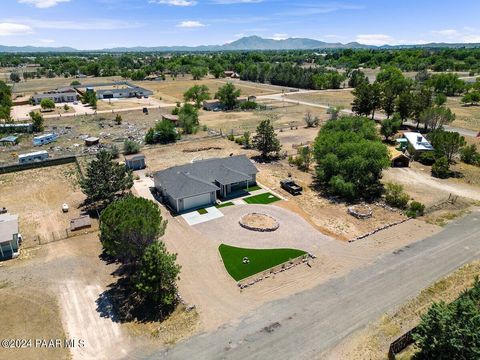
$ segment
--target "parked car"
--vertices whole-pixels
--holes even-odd
[[[293,195],[298,195],[302,193],[303,188],[295,183],[292,179],[285,179],[280,181],[281,188]]]

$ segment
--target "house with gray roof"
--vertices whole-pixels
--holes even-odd
[[[155,187],[161,195],[164,202],[176,212],[182,212],[215,204],[217,197],[225,198],[235,191],[256,184],[256,175],[259,171],[250,160],[244,155],[240,155],[223,158],[215,158],[204,160],[196,161],[190,164],[172,167],[165,170],[156,172],[154,178]]]
[[[0,215],[0,259],[4,259],[13,258],[17,257],[19,253],[19,243],[21,239],[21,235],[19,234],[18,215],[5,213]]]

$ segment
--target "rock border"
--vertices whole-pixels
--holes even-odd
[[[239,221],[239,225],[244,228],[251,231],[264,232],[271,232],[276,231],[279,227],[280,225],[277,219],[267,214],[254,212],[243,215]],[[246,216],[250,216],[248,215],[259,215],[268,217],[273,220],[275,221],[275,225],[271,227],[255,227],[247,224],[243,222],[243,220]]]
[[[348,207],[347,211],[348,213],[356,218],[361,219],[366,219],[372,217],[373,211],[369,205],[365,204],[357,204],[360,206],[368,208],[366,213],[362,212],[359,212],[354,208],[358,205],[355,205]]]

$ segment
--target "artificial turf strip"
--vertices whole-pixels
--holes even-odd
[[[208,212],[206,209],[202,208],[200,209],[198,209],[197,212],[201,215],[207,214]]]
[[[228,273],[237,281],[239,281],[253,275],[300,256],[306,254],[305,251],[294,249],[252,249],[240,248],[227,245],[221,243],[219,250],[225,267]],[[248,257],[250,261],[246,264],[243,263],[243,257]]]
[[[257,195],[247,197],[243,199],[246,203],[251,204],[268,204],[281,200],[278,197],[267,192],[268,193],[264,193]]]
[[[235,204],[232,202],[227,202],[225,203],[224,203],[216,205],[216,208],[221,208],[229,206],[233,206]]]

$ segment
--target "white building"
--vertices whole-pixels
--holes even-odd
[[[21,236],[19,233],[18,219],[18,215],[8,214],[0,214],[0,258],[3,259],[10,258],[14,258],[18,256],[19,252],[19,244],[21,240]]]
[[[43,161],[49,158],[49,155],[47,151],[43,150],[44,151],[39,151],[25,154],[21,154],[18,156],[19,164],[23,164],[41,161]]]
[[[41,94],[36,94],[32,96],[32,99],[36,105],[39,105],[44,98],[50,99],[56,103],[73,102],[77,101],[77,93],[75,89],[71,88],[60,88],[55,90],[46,92]]]
[[[404,134],[404,138],[406,138],[408,142],[408,152],[412,155],[416,155],[423,152],[434,151],[433,147],[423,135],[417,132],[405,132]]]

